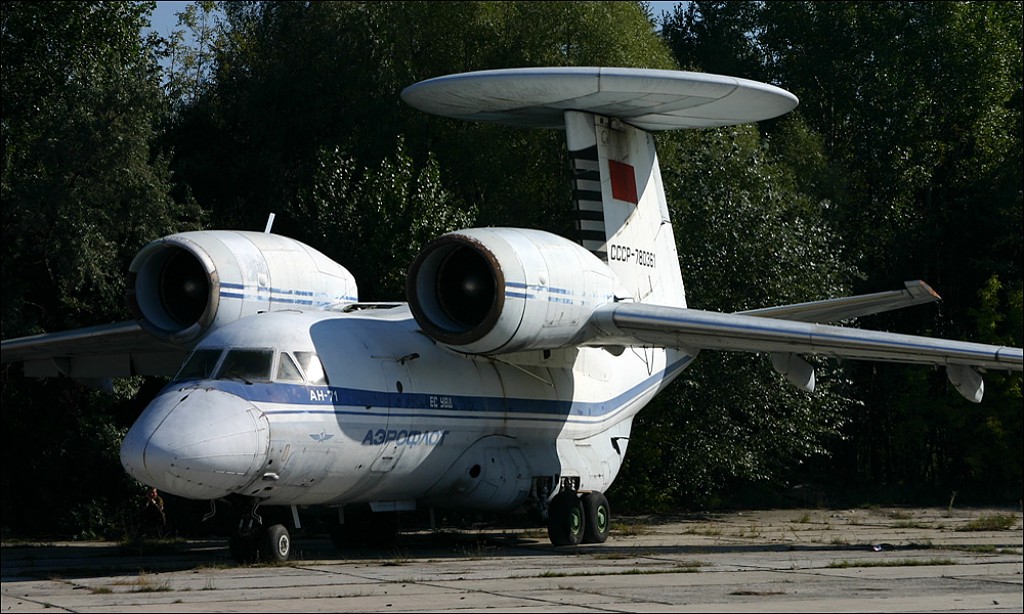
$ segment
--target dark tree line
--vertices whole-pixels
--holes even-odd
[[[696,2],[659,17],[638,2],[196,2],[181,15],[181,31],[166,39],[143,34],[152,2],[9,2],[2,6],[2,103],[3,338],[126,319],[123,273],[137,249],[162,234],[201,227],[262,229],[269,213],[276,213],[275,231],[312,244],[356,273],[364,299],[401,299],[405,268],[423,243],[446,230],[473,225],[514,225],[565,232],[569,226],[568,164],[561,134],[450,121],[411,110],[400,101],[400,89],[422,79],[466,70],[539,65],[607,65],[700,70],[771,82],[798,94],[802,105],[786,117],[759,125],[659,135],[659,149],[691,306],[727,311],[895,288],[907,279],[926,278],[945,298],[943,305],[865,319],[863,326],[1021,346],[1022,339],[1021,2]],[[792,390],[760,356],[704,354],[674,387],[638,416],[625,470],[615,485],[618,506],[640,509],[742,503],[745,494],[813,481],[833,498],[945,500],[954,489],[963,500],[1019,501],[1022,475],[1021,377],[989,373],[985,403],[971,406],[951,391],[941,370],[821,360],[817,394]],[[3,382],[4,461],[3,492],[3,522],[5,528],[73,534],[115,533],[124,526],[124,503],[134,490],[117,461],[118,441],[160,381],[124,380],[109,394],[70,381],[26,381],[18,367],[4,367]]]

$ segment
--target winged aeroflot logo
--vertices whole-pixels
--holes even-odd
[[[308,434],[312,439],[320,443],[324,442],[330,439],[335,435],[331,434],[328,434],[324,431],[320,432],[322,433],[316,434]]]

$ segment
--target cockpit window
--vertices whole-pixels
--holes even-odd
[[[270,380],[271,370],[274,353],[272,349],[234,349],[228,351],[223,363],[217,373],[217,379],[237,379],[249,382]]]
[[[315,385],[329,385],[325,371],[319,357],[314,352],[294,352],[295,356],[303,370],[309,383]]]
[[[223,351],[222,349],[198,349],[192,353],[177,374],[173,380],[177,381],[200,379],[209,379]]]
[[[276,380],[288,382],[304,382],[303,377],[301,372],[289,354],[282,352],[280,356],[279,364],[277,372]]]

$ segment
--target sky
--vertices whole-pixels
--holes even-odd
[[[183,11],[190,2],[186,1],[156,1],[156,7],[151,18],[152,28],[164,36],[168,36],[177,25],[177,19],[176,14]]]

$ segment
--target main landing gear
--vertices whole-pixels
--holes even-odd
[[[603,493],[594,491],[579,494],[573,491],[563,490],[551,500],[548,512],[548,533],[551,543],[556,546],[562,546],[606,542],[610,529],[610,509],[607,499]]]

